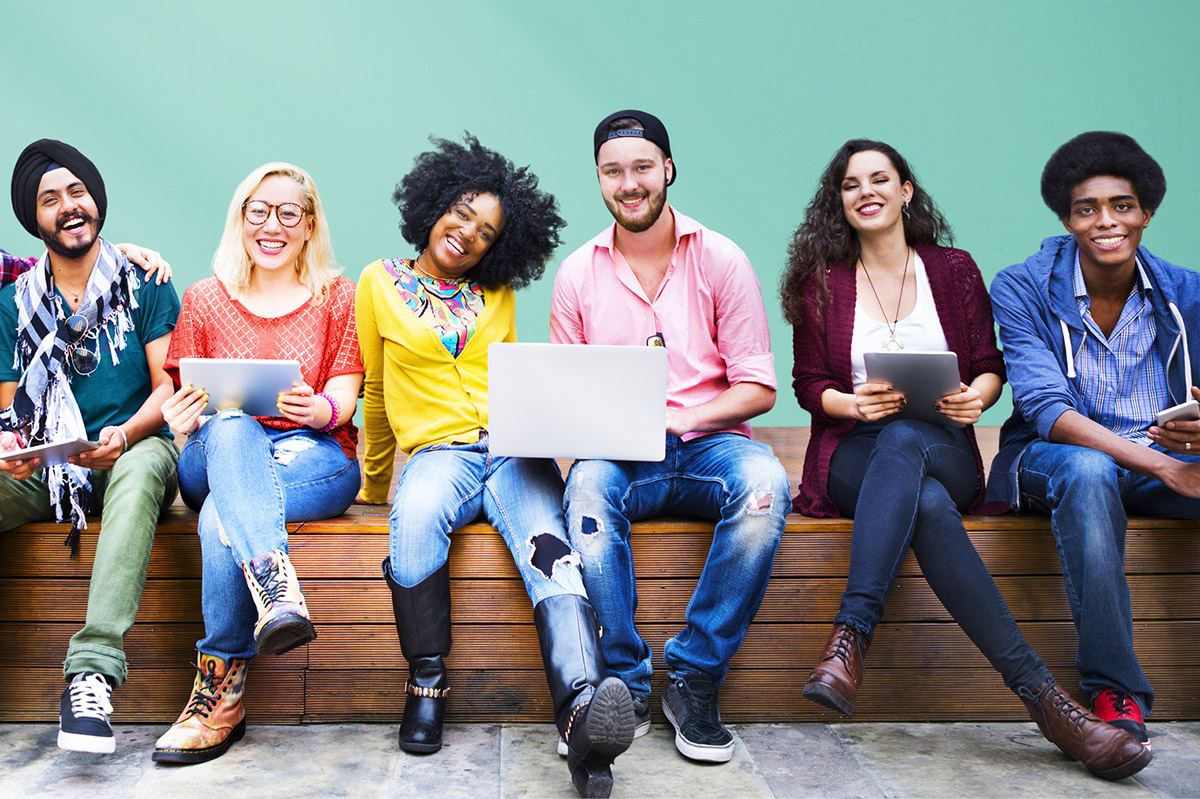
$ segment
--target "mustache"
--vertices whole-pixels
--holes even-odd
[[[55,233],[63,231],[67,223],[75,219],[82,219],[85,224],[92,223],[94,224],[100,222],[99,218],[91,215],[88,212],[80,210],[76,210],[60,215],[56,220]]]

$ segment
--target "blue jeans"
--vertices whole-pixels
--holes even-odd
[[[436,445],[419,451],[406,461],[398,483],[390,516],[390,559],[393,578],[404,587],[413,587],[444,565],[448,557],[451,532],[483,516],[504,538],[534,606],[548,597],[565,594],[586,596],[579,572],[579,560],[566,541],[562,509],[563,480],[554,460],[490,456],[486,432],[475,444]]]
[[[965,530],[960,516],[974,498],[980,476],[966,431],[918,421],[900,420],[884,424],[858,424],[841,439],[830,463],[828,492],[841,514],[854,517],[849,576],[835,623],[844,623],[871,638],[909,547],[913,550],[927,582],[942,604],[1013,690],[1038,688],[1050,675],[1046,666],[1024,639],[1005,602]]]
[[[306,429],[280,431],[264,427],[253,418],[235,410],[218,413],[191,436],[179,458],[180,493],[189,507],[200,512],[199,529],[202,549],[202,608],[207,635],[196,645],[201,652],[223,658],[251,658],[255,653],[253,631],[258,614],[242,571],[242,563],[277,548],[287,552],[286,523],[328,518],[342,514],[352,503],[361,483],[358,460],[347,457],[334,437]]]
[[[1179,495],[1158,480],[1135,473],[1118,466],[1110,456],[1096,450],[1036,440],[1020,456],[1018,474],[1022,505],[1049,514],[1061,561],[1072,615],[1079,635],[1076,664],[1081,675],[1080,686],[1090,697],[1107,688],[1130,694],[1146,714],[1151,712],[1154,695],[1134,652],[1130,593],[1124,571],[1124,547],[1128,513],[1186,519],[1200,519],[1200,500]],[[1171,455],[1179,460],[1198,463],[1200,456]]]
[[[569,539],[582,558],[584,581],[604,634],[600,640],[608,672],[622,679],[636,695],[650,692],[651,650],[635,626],[637,593],[630,537],[630,522],[668,514],[717,520],[705,566],[686,610],[686,627],[664,645],[664,659],[671,673],[705,672],[721,683],[762,600],[790,505],[790,486],[785,471],[768,446],[729,432],[704,436],[687,442],[667,435],[665,459],[660,462],[585,460],[574,463],[567,482],[566,508]]]

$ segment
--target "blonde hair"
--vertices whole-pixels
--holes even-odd
[[[238,186],[229,205],[223,235],[212,261],[213,272],[222,281],[232,297],[236,297],[248,286],[254,265],[243,243],[243,205],[266,178],[278,175],[293,179],[301,188],[304,207],[313,227],[312,234],[304,244],[296,260],[296,268],[299,281],[311,291],[314,303],[319,304],[324,298],[326,291],[340,273],[335,261],[322,204],[316,187],[310,175],[301,167],[281,162],[272,162],[263,165],[251,172]]]

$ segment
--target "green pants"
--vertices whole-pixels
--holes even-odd
[[[102,506],[101,523],[92,570],[85,626],[72,637],[64,664],[64,677],[91,670],[105,675],[119,684],[124,683],[128,671],[122,641],[134,622],[142,594],[157,521],[161,511],[173,502],[177,490],[176,463],[179,450],[165,437],[151,436],[133,445],[108,472],[92,472],[93,508]],[[0,533],[30,522],[54,520],[55,515],[46,484],[39,473],[21,482],[0,474]]]

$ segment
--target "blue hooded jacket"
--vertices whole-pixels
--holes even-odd
[[[1072,235],[1045,238],[1039,251],[1022,263],[1005,268],[993,280],[990,291],[1012,391],[1014,411],[1001,430],[999,451],[992,463],[986,498],[1018,507],[1017,468],[1021,454],[1030,443],[1039,439],[1048,440],[1051,428],[1062,413],[1072,409],[1087,416],[1083,399],[1073,383],[1075,354],[1082,348],[1085,329],[1075,296],[1073,279],[1077,245]],[[1137,252],[1150,282],[1149,296],[1154,315],[1157,343],[1173,405],[1188,400],[1194,379],[1189,352],[1200,351],[1200,273],[1171,264],[1140,247]]]

